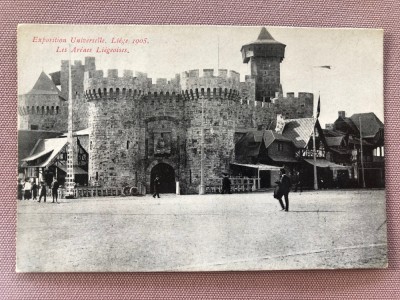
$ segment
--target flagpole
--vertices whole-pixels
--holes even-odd
[[[318,179],[317,175],[316,156],[316,139],[315,135],[316,135],[315,131],[316,123],[318,119],[320,111],[320,93],[319,93],[317,109],[317,114],[316,118],[314,113],[313,116],[313,120],[314,124],[313,131],[313,161],[314,181],[314,190],[318,190]],[[329,65],[321,65],[319,66],[312,66],[311,70],[312,82],[312,91],[314,94],[314,82],[313,84],[314,77],[313,73],[314,68],[321,68],[331,70],[331,66]]]
[[[317,120],[319,116],[319,112],[317,112],[317,116],[316,118],[314,113],[313,116],[313,164],[314,182],[314,190],[318,190],[318,183],[317,175],[316,156],[316,138],[315,134],[316,120]],[[318,105],[317,110],[318,110],[320,98],[320,96],[319,95],[318,101]]]
[[[366,187],[365,182],[364,164],[363,161],[363,145],[362,138],[363,140],[362,134],[362,130],[361,117],[359,117],[360,131],[360,138],[361,154],[360,160],[361,162],[362,174],[363,184],[363,188],[365,188]]]

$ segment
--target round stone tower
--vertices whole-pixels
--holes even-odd
[[[242,46],[241,50],[243,61],[243,63],[250,63],[251,75],[256,79],[256,90],[255,94],[256,101],[264,101],[268,102],[275,97],[277,92],[282,93],[280,82],[280,64],[284,57],[286,45],[279,42],[274,39],[264,26],[263,27],[256,41],[250,43]]]
[[[233,161],[234,157],[234,141],[237,113],[240,106],[240,76],[238,72],[222,69],[218,70],[218,75],[214,77],[214,70],[210,69],[203,69],[203,76],[199,77],[199,70],[192,70],[188,72],[184,72],[181,77],[181,82],[182,94],[186,103],[186,107],[185,114],[187,118],[186,147],[188,166],[188,193],[197,193],[201,182],[201,170],[203,167],[204,181],[214,178],[221,178],[223,172],[229,172],[229,163]],[[204,154],[202,163],[202,150]]]

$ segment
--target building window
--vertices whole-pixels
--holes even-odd
[[[92,141],[90,141],[90,150],[92,150]]]
[[[278,151],[283,151],[284,146],[282,142],[278,142]]]
[[[59,114],[59,106],[56,106],[56,114]]]
[[[126,148],[128,151],[130,144],[130,142],[128,140],[126,144]]]
[[[98,181],[98,172],[96,172],[96,181]]]
[[[31,130],[38,130],[39,129],[38,125],[31,125]]]

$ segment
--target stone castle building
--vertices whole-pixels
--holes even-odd
[[[240,82],[240,74],[235,71],[204,69],[201,76],[199,70],[186,71],[169,80],[163,79],[151,80],[146,73],[125,70],[121,75],[114,68],[105,72],[96,69],[95,57],[86,57],[84,63],[77,61],[71,66],[74,120],[74,131],[86,132],[79,143],[90,159],[87,167],[88,184],[109,187],[134,186],[141,182],[151,190],[151,183],[156,173],[162,178],[164,191],[171,192],[175,190],[175,181],[179,181],[183,193],[194,193],[198,191],[200,182],[201,152],[204,148],[204,178],[220,177],[223,172],[229,172],[230,163],[235,162],[235,144],[246,132],[256,129],[274,129],[277,114],[281,114],[287,118],[302,118],[311,117],[313,113],[313,93],[299,93],[297,97],[292,93],[283,96],[280,80],[280,65],[284,57],[285,45],[276,41],[264,27],[257,40],[243,46],[241,50],[243,62],[250,64],[251,74],[246,76],[244,81]],[[51,79],[43,72],[30,93],[19,96],[19,129],[67,132],[68,98],[68,61],[62,61],[60,71],[50,74]]]

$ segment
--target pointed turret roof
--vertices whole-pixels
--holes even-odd
[[[42,71],[38,79],[33,87],[27,94],[50,94],[59,95],[60,91],[59,90],[51,79]]]
[[[258,36],[257,40],[274,40],[274,39],[270,33],[269,33],[265,27],[263,27],[260,32],[259,36]]]
[[[261,44],[268,44],[285,45],[275,40],[265,27],[263,27],[260,32],[258,36],[257,40],[242,46],[242,49],[244,46],[256,44],[258,45]]]

